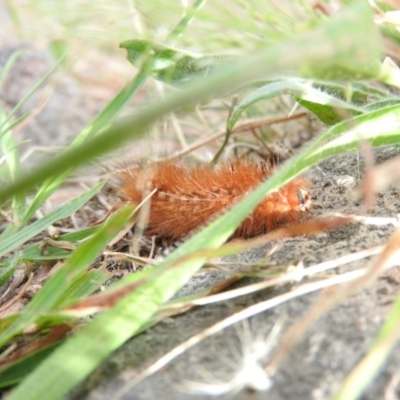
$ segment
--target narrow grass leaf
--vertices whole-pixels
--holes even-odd
[[[330,60],[344,53],[352,53],[349,63],[355,58],[359,62],[367,63],[378,59],[380,52],[380,43],[376,28],[373,23],[369,6],[363,2],[357,2],[335,18],[329,19],[325,25],[284,42],[270,47],[265,51],[253,57],[249,57],[241,62],[230,66],[186,87],[186,90],[173,94],[163,101],[156,103],[134,115],[115,124],[105,131],[76,147],[52,159],[50,163],[40,166],[14,183],[4,188],[0,196],[0,203],[17,191],[29,188],[41,181],[70,169],[72,165],[77,166],[119,146],[127,140],[144,133],[146,128],[156,120],[167,113],[186,105],[225,91],[230,89],[233,83],[240,85],[248,82],[250,69],[252,71],[251,80],[258,79],[265,79],[267,75],[279,70],[298,68],[305,65],[317,63],[322,60]],[[365,46],[365,37],[369,37],[369,46]],[[331,35],[332,30],[336,32],[336,37]],[[313,42],[313,46],[308,45]]]
[[[128,103],[143,85],[147,77],[144,72],[139,72],[134,79],[132,79],[100,113],[75,139],[71,144],[70,149],[80,145],[85,141],[105,130],[112,124],[119,115],[122,110]],[[42,185],[30,207],[23,218],[23,222],[27,221],[51,194],[58,187],[59,187],[72,170],[68,169],[58,177],[49,179]],[[196,10],[202,6],[205,0],[197,0],[187,12],[168,37],[167,41],[173,40],[182,33],[194,17]]]
[[[58,347],[60,343],[58,343],[42,349],[16,363],[12,365],[6,369],[2,370],[0,374],[0,388],[5,388],[9,387],[18,383],[25,377],[30,373],[52,352]]]
[[[367,140],[375,147],[386,145],[398,144],[400,140],[400,105],[394,105],[364,114],[338,124],[333,127],[311,144],[309,148],[309,154],[305,157],[304,161],[308,166],[309,162],[313,164],[324,158],[343,152],[358,151],[360,141]]]
[[[20,265],[22,260],[21,259],[19,255],[20,254],[17,254],[7,260],[8,261],[6,265],[1,267],[0,270],[0,287],[1,287],[10,279],[16,268]]]
[[[53,247],[49,246],[43,252],[41,249],[41,244],[34,244],[24,249],[19,253],[21,260],[26,261],[35,261],[52,260],[56,260],[68,258],[71,253],[71,251]],[[66,241],[71,243],[77,245],[79,241],[87,238],[95,233],[98,228],[94,226],[60,236],[58,240],[62,241]]]
[[[0,139],[0,150],[4,153],[5,165],[8,171],[7,178],[13,182],[21,175],[21,165],[16,145],[13,134],[6,121],[6,115],[0,106],[0,125],[3,125],[4,132]],[[14,225],[18,226],[22,217],[25,207],[26,200],[24,191],[15,195],[12,202],[13,219]]]
[[[53,223],[64,218],[68,217],[84,205],[90,198],[100,190],[104,183],[101,183],[79,197],[67,203],[26,227],[17,232],[14,233],[9,236],[5,237],[0,236],[0,257],[9,252],[13,251],[28,240],[32,238],[44,230]]]
[[[206,3],[206,0],[196,0],[191,6],[186,8],[184,15],[168,36],[166,40],[167,43],[171,43],[181,35],[182,35],[185,30],[193,20],[197,14],[198,10]]]
[[[90,266],[99,255],[108,242],[117,234],[131,217],[133,210],[131,206],[126,206],[119,210],[104,223],[94,236],[84,243],[72,253],[65,265],[56,272],[36,295],[32,300],[22,311],[19,318],[15,322],[5,329],[0,336],[0,346],[4,345],[9,339],[23,330],[28,325],[33,323],[43,314],[57,308],[65,293],[76,285],[76,282],[82,278]]]
[[[228,129],[232,130],[243,112],[255,103],[285,94],[289,94],[295,98],[306,108],[313,113],[323,122],[327,124],[332,125],[342,120],[344,115],[351,116],[357,115],[363,112],[362,108],[351,104],[322,91],[314,87],[312,83],[303,81],[296,78],[284,78],[283,80],[270,83],[260,88],[248,96],[236,106],[232,114],[228,123]]]
[[[102,111],[74,140],[69,147],[70,150],[80,145],[86,140],[94,136],[108,127],[118,116],[121,111],[141,86],[144,82],[146,78],[145,74],[139,73],[136,77],[121,90],[117,95]],[[36,211],[46,200],[65,180],[73,169],[74,163],[72,160],[69,166],[68,164],[65,169],[59,176],[46,180],[37,193],[31,205],[23,217],[23,222],[27,222]]]
[[[17,126],[23,121],[30,115],[31,115],[33,111],[29,111],[16,118],[15,117],[11,123],[11,121],[7,121],[7,124],[1,124],[3,125],[1,130],[0,131],[0,137],[2,137],[5,133],[7,130],[11,130],[15,127]],[[16,147],[22,143],[25,143],[26,141],[24,142],[19,142],[16,146]]]
[[[11,119],[18,111],[29,99],[38,89],[41,85],[42,86],[55,71],[58,67],[62,61],[62,59],[61,59],[57,61],[57,62],[48,72],[48,73],[39,80],[32,88],[18,103],[8,115],[5,121],[1,124],[0,125],[0,132],[3,132],[5,123],[9,123]]]
[[[29,53],[29,51],[24,49],[16,51],[8,58],[8,59],[5,64],[0,71],[0,91],[1,91],[5,81],[13,66],[19,57],[25,54]]]
[[[146,281],[135,289],[118,303],[115,307],[99,316],[82,330],[57,349],[50,357],[33,372],[11,396],[12,400],[22,398],[28,391],[39,399],[46,391],[48,399],[56,399],[66,392],[93,370],[98,363],[140,329],[156,312],[161,304],[165,303],[201,266],[206,259],[200,255],[197,259],[181,262],[190,253],[204,249],[218,248],[233,233],[237,226],[265,195],[292,178],[303,168],[298,168],[308,150],[306,149],[289,163],[284,164],[281,169],[231,210],[184,243],[158,266],[154,268],[157,273],[153,275],[153,279]],[[52,382],[58,382],[60,385],[43,385],[41,377],[45,376]],[[68,357],[74,350],[80,348],[79,354],[75,352],[74,357]],[[98,346],[100,340],[102,345]]]
[[[100,288],[103,283],[110,279],[111,275],[110,273],[107,273],[97,269],[94,269],[87,272],[78,280],[67,289],[62,295],[59,299],[59,307],[63,307],[66,303],[71,304],[69,303],[77,301],[80,299],[85,298]]]

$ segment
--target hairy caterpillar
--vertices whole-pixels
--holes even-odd
[[[156,191],[151,198],[151,202],[146,235],[154,235],[175,240],[183,238],[193,231],[199,228],[212,218],[241,199],[270,175],[273,167],[264,163],[254,163],[242,160],[234,160],[222,164],[212,169],[208,164],[190,166],[172,161],[164,161],[143,166],[126,167],[118,172],[118,179],[117,190],[123,201],[128,201],[136,204],[140,203],[145,195],[155,189]],[[309,184],[305,179],[296,178],[277,191],[265,197],[237,229],[232,237],[248,238],[269,232],[283,224],[294,221],[300,213],[309,210],[311,206],[311,200],[307,190]]]

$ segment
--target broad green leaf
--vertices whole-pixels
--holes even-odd
[[[346,102],[350,102],[358,106],[364,106],[370,102],[382,100],[386,99],[390,93],[389,91],[382,88],[376,87],[377,85],[367,81],[352,81],[340,82],[312,79],[313,86],[318,89]],[[304,82],[308,81],[303,79]]]
[[[307,165],[314,164],[324,158],[344,152],[349,152],[358,150],[360,141],[368,141],[375,147],[394,144],[398,144],[400,140],[400,104],[373,111],[338,124],[333,127],[324,134],[316,139],[308,149],[303,161]]]
[[[268,84],[260,88],[248,96],[236,106],[231,116],[227,127],[232,130],[242,113],[250,106],[260,101],[269,99],[284,94],[289,94],[296,98],[301,104],[312,112],[324,123],[331,125],[342,120],[344,116],[348,117],[360,114],[363,112],[362,108],[348,103],[313,87],[312,82],[307,82],[294,78],[286,78],[286,79]]]
[[[128,54],[127,57],[132,64],[140,69],[149,76],[153,78],[175,86],[180,86],[194,79],[207,76],[218,68],[231,63],[236,59],[234,57],[215,55],[203,55],[191,53],[145,40],[139,40],[138,39],[121,42],[120,47],[126,49]]]
[[[79,197],[58,208],[45,216],[17,232],[5,237],[0,236],[0,257],[5,254],[12,251],[47,228],[49,226],[55,222],[69,216],[81,207],[96,193],[100,190],[104,183],[101,183]]]
[[[339,122],[354,116],[362,113],[353,106],[349,105],[345,108],[341,108],[328,104],[323,104],[316,102],[305,100],[300,98],[296,98],[299,104],[312,113],[322,122],[327,125],[333,125]]]
[[[388,99],[377,101],[369,104],[365,106],[365,110],[368,111],[378,110],[393,105],[399,105],[400,103],[400,99],[398,98],[388,98]]]

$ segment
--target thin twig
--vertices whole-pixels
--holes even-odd
[[[16,296],[2,307],[0,307],[0,313],[4,312],[6,310],[14,304],[21,298],[22,298],[33,279],[34,275],[35,274],[31,273],[27,281],[17,296]]]
[[[252,121],[244,123],[235,128],[230,132],[233,134],[250,130],[262,126],[266,126],[289,121],[297,119],[302,118],[309,114],[306,112],[300,112],[289,116],[283,116],[270,118],[266,118]],[[226,135],[226,130],[215,134],[202,139],[197,141],[185,149],[174,153],[168,157],[163,157],[162,160],[169,160],[178,159],[207,144]],[[161,159],[156,159],[153,161],[161,161]]]

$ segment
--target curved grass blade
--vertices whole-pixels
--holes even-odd
[[[309,151],[307,149],[282,167],[279,172],[247,196],[241,203],[186,242],[168,257],[156,268],[157,274],[154,279],[143,282],[125,297],[112,309],[100,315],[77,334],[69,339],[45,360],[10,396],[10,400],[22,399],[28,397],[54,399],[59,398],[85,377],[106,357],[140,329],[155,313],[161,304],[168,300],[204,263],[206,257],[200,256],[194,260],[180,261],[191,252],[219,247],[233,233],[237,226],[266,194],[282,185],[311,164],[310,160],[302,162]],[[157,116],[196,98],[209,94],[210,88],[203,82],[192,88],[193,92],[180,94],[171,99],[169,104],[161,103],[133,120],[140,125],[133,129],[142,129],[145,124],[150,122],[149,118]],[[287,65],[288,58],[299,66],[300,58],[290,58],[294,53],[294,47],[292,53],[286,46],[281,59],[277,55],[279,46],[268,56],[264,55],[258,59],[261,65],[255,68],[256,73],[263,74],[270,66],[266,61],[279,60],[280,65]],[[227,78],[226,71],[209,79],[207,85],[212,83],[216,85],[213,89],[227,87],[232,77],[245,78],[242,69],[251,64],[245,63],[239,67],[230,71]],[[363,14],[362,10],[357,9],[357,16]],[[353,25],[356,20],[353,14],[351,21]],[[121,135],[118,139],[122,142],[125,136]],[[300,43],[295,41],[296,50]],[[314,52],[312,57],[317,57]]]
[[[63,57],[59,59],[55,65],[50,69],[46,75],[35,84],[32,88],[19,102],[8,115],[5,121],[4,120],[2,124],[0,124],[0,136],[3,134],[4,130],[5,123],[9,123],[11,119],[33,94],[37,91],[40,86],[44,84],[50,76],[54,73],[65,57],[65,54]]]
[[[348,117],[358,115],[364,112],[362,108],[351,104],[313,87],[313,83],[308,82],[295,78],[284,78],[282,80],[267,84],[248,96],[236,106],[232,114],[228,123],[228,129],[232,130],[243,112],[249,107],[257,102],[273,98],[284,94],[288,94],[292,96],[301,104],[310,111],[314,113],[321,121],[327,124],[332,125],[342,120],[344,114]]]
[[[58,347],[60,343],[57,343],[42,349],[16,363],[12,365],[8,368],[2,371],[0,375],[0,388],[5,388],[9,387],[18,383],[25,377],[35,369],[46,357]]]
[[[34,244],[22,250],[19,254],[21,260],[26,261],[32,261],[55,260],[63,259],[69,257],[72,251],[52,247],[46,248],[46,252],[41,251],[40,244]],[[66,241],[76,245],[83,239],[85,239],[94,234],[98,228],[94,226],[60,236],[58,240],[62,241]]]
[[[373,111],[338,124],[316,139],[309,148],[304,160],[308,164],[314,164],[327,157],[346,152],[356,151],[359,147],[359,142],[364,140],[370,142],[372,146],[376,147],[380,146],[398,144],[400,139],[400,105],[396,104],[379,110]]]
[[[103,224],[98,230],[94,236],[85,242],[72,253],[65,265],[54,274],[26,307],[22,311],[19,318],[2,332],[0,336],[0,346],[3,346],[11,338],[22,331],[26,326],[35,323],[41,315],[57,308],[64,299],[64,293],[72,289],[77,282],[83,277],[87,270],[108,243],[122,228],[132,216],[133,212],[133,206],[125,206],[120,209]]]
[[[143,85],[147,77],[145,73],[139,72],[133,80],[129,82],[86,128],[81,131],[81,132],[70,145],[70,149],[79,146],[85,141],[97,135],[108,128],[115,120],[126,105]],[[67,177],[75,164],[71,164],[68,168],[55,178],[51,178],[44,182],[31,205],[23,217],[23,222],[27,222],[35,212],[54,191]],[[173,40],[180,35],[192,20],[197,9],[201,7],[205,0],[197,0],[171,32],[166,41]]]
[[[61,346],[21,384],[11,396],[12,400],[23,398],[26,393],[33,393],[38,399],[45,391],[49,399],[55,399],[59,397],[96,367],[98,363],[140,329],[155,313],[160,305],[172,297],[204,263],[205,257],[200,256],[196,259],[182,262],[185,257],[196,251],[215,248],[223,244],[249,212],[264,196],[277,188],[317,161],[318,154],[320,159],[327,156],[325,152],[318,153],[315,149],[313,158],[305,157],[320,142],[318,137],[309,148],[305,150],[281,168],[269,179],[228,212],[184,243],[151,272],[156,272],[151,280],[145,281],[119,302],[115,307],[99,316],[77,334]],[[374,117],[376,125],[395,110],[387,108],[382,114],[376,112],[358,117],[362,129],[368,128],[368,123]],[[396,131],[396,140],[400,143],[400,118],[393,117],[391,126],[383,125],[387,131],[382,132],[383,137],[391,137]],[[148,270],[133,276],[125,278],[125,283],[150,274]],[[45,376],[52,382],[59,382],[61,385],[43,385],[40,378]],[[358,137],[353,135],[352,147],[358,145]],[[345,124],[341,124],[343,136],[350,133],[345,128]],[[80,352],[72,357],[67,357],[79,347]],[[67,371],[75,371],[77,375],[71,376]],[[331,129],[324,136],[332,137]],[[395,111],[400,115],[400,106]],[[65,369],[60,369],[60,361]],[[101,341],[102,345],[98,346],[97,341]]]
[[[49,226],[55,222],[69,216],[83,206],[95,194],[100,190],[104,183],[101,183],[79,197],[58,208],[25,228],[8,236],[0,235],[0,257],[7,253],[12,251],[47,228]]]
[[[27,50],[17,50],[10,56],[5,64],[0,71],[0,91],[1,91],[5,81],[12,67],[18,58],[23,55],[29,53],[29,51]]]
[[[173,110],[230,89],[233,83],[239,85],[249,81],[249,71],[251,71],[251,80],[263,78],[277,70],[291,69],[309,64],[315,64],[322,60],[335,58],[350,52],[353,56],[348,60],[349,64],[354,60],[366,63],[378,59],[380,52],[379,38],[371,17],[371,11],[364,2],[357,3],[353,7],[349,7],[347,11],[339,16],[328,20],[326,26],[322,26],[314,31],[307,32],[283,43],[277,44],[256,56],[230,66],[188,86],[186,90],[173,95],[112,126],[104,132],[52,159],[50,163],[41,166],[4,189],[0,195],[0,203],[12,194],[18,191],[25,190],[43,180],[69,170],[72,165],[77,166],[119,146],[130,138],[143,134],[146,128],[158,118]],[[365,46],[365,37],[369,37],[369,46]],[[332,37],[332,29],[337,36]],[[312,42],[313,46],[308,45]]]
[[[4,166],[7,170],[6,176],[11,182],[15,182],[21,174],[21,165],[17,149],[12,130],[11,129],[6,121],[6,115],[0,106],[0,123],[3,127],[3,133],[0,137],[0,149],[4,155],[4,159],[5,161]],[[13,220],[14,225],[18,226],[25,210],[25,206],[26,200],[24,192],[15,195],[12,202]]]

